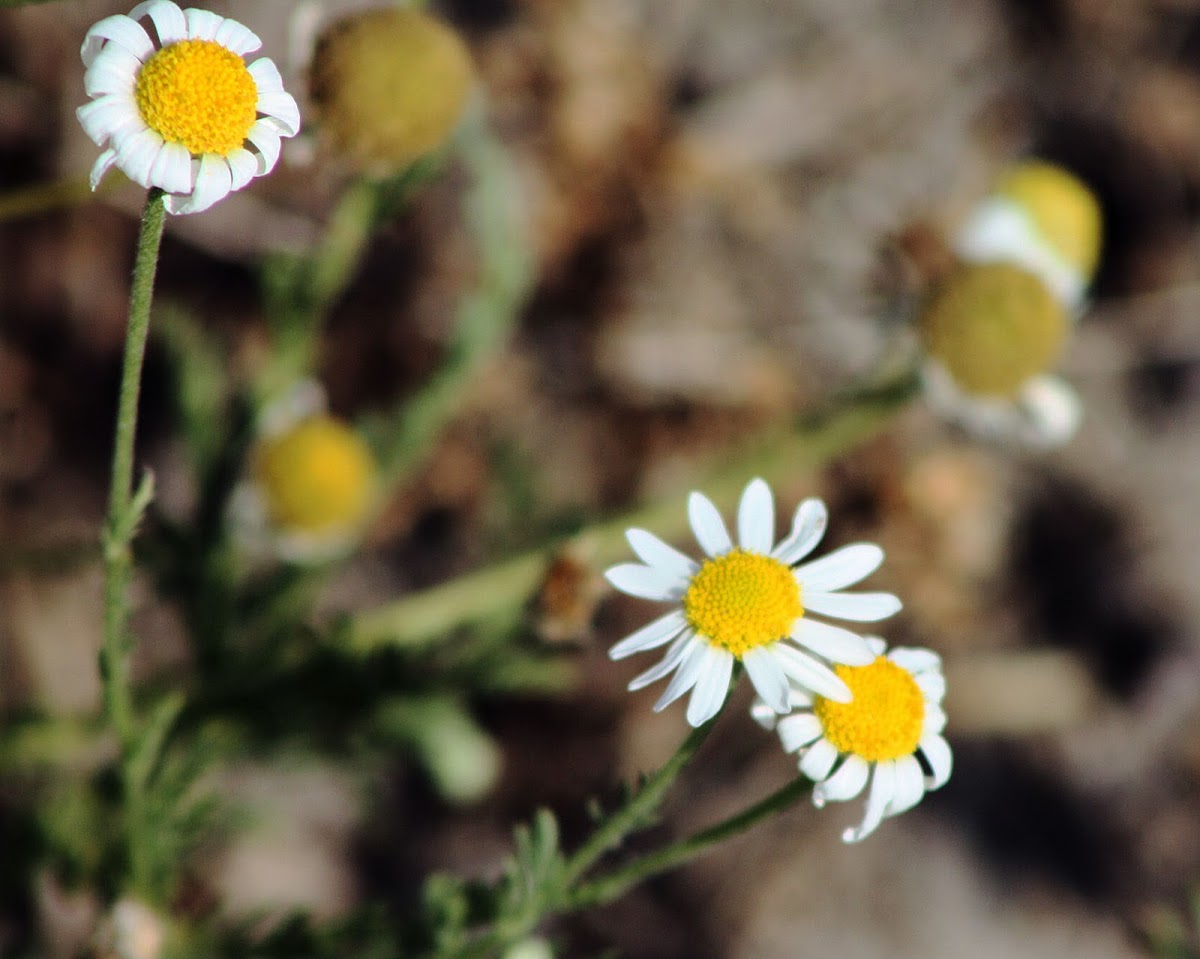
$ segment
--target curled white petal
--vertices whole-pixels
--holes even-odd
[[[934,790],[940,788],[950,777],[953,766],[952,752],[946,740],[942,736],[934,734],[926,734],[920,739],[919,748],[926,759],[932,771],[932,775],[926,778],[927,789]]]
[[[797,562],[812,551],[824,536],[828,521],[828,512],[823,502],[815,498],[810,498],[803,501],[798,507],[795,513],[791,533],[772,551],[772,555],[786,565],[791,565]]]
[[[854,798],[861,793],[869,778],[870,764],[858,756],[851,754],[829,778],[816,784],[813,789],[812,800],[814,805],[821,809],[827,801],[846,801]]]
[[[131,99],[123,94],[107,94],[99,97],[77,108],[76,115],[85,132],[92,141],[98,145],[103,145],[112,138],[129,134],[135,130],[144,128],[145,124]]]
[[[228,163],[221,157],[211,154],[205,154],[201,159],[195,177],[195,185],[192,193],[184,196],[169,195],[165,197],[168,212],[177,215],[191,214],[204,211],[229,194],[232,188],[232,172]]]
[[[151,172],[165,144],[161,136],[146,127],[127,136],[124,135],[114,138],[118,165],[129,179],[146,188],[158,185],[151,180]]]
[[[281,149],[281,142],[280,138],[283,132],[277,129],[269,119],[260,119],[254,123],[247,134],[247,139],[257,148],[259,155],[259,176],[271,171],[277,163]]]
[[[132,53],[120,46],[108,45],[96,56],[86,70],[84,77],[84,89],[89,97],[96,97],[108,94],[118,94],[132,98],[137,74],[142,62]]]
[[[255,155],[244,149],[237,149],[226,157],[231,169],[232,181],[232,188],[235,192],[245,187],[258,173],[259,160]]]
[[[894,796],[885,813],[886,816],[898,815],[918,804],[925,794],[924,776],[919,763],[913,755],[899,757],[895,762],[896,783]]]
[[[85,66],[89,66],[99,52],[115,43],[143,62],[155,51],[155,45],[143,27],[130,17],[122,15],[108,16],[93,25],[87,32],[81,51],[81,55]]]
[[[298,107],[293,97],[285,92],[270,93],[260,94],[256,106],[257,111],[278,125],[278,132],[284,136],[294,136],[300,130],[300,115]]]
[[[187,38],[188,34],[187,19],[182,9],[170,0],[149,0],[136,5],[129,15],[131,19],[140,20],[145,16],[151,20],[157,33],[160,45],[164,46]]]
[[[94,164],[90,172],[89,179],[90,186],[93,191],[98,187],[105,174],[115,165],[116,157],[116,150],[109,148],[101,152]]]
[[[183,11],[187,21],[189,39],[214,40],[225,18],[210,11],[197,8],[188,8]]]
[[[770,553],[774,537],[774,507],[773,496],[767,483],[760,478],[755,478],[746,487],[740,500],[737,520],[739,545],[744,549],[765,555]]]
[[[263,41],[250,29],[236,20],[225,18],[216,31],[213,38],[218,43],[240,56],[244,56],[261,48]]]
[[[859,827],[848,829],[843,833],[842,840],[847,843],[859,842],[871,834],[879,825],[895,794],[896,786],[896,772],[894,763],[885,761],[876,764],[863,820]]]
[[[696,540],[707,555],[713,557],[729,552],[734,547],[724,523],[714,504],[702,493],[694,492],[689,495],[688,506],[689,521]]]
[[[827,738],[821,738],[808,749],[801,758],[798,764],[800,771],[811,780],[818,782],[825,780],[832,770],[838,756],[838,750]]]

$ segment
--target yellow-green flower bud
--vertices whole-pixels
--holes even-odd
[[[387,175],[398,171],[445,142],[463,114],[474,79],[473,65],[463,40],[447,25],[420,10],[385,7],[335,22],[318,40],[311,75],[311,96],[319,111],[322,126],[334,145],[357,170],[375,175]]]
[[[974,394],[1012,398],[1030,378],[1047,370],[1060,353],[1070,322],[1065,308],[1038,277],[1006,262],[960,265],[934,292],[922,313],[920,329],[928,354],[942,364],[963,391]]]

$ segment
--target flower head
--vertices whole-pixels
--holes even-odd
[[[273,61],[264,57],[247,64],[243,58],[261,47],[261,40],[241,23],[194,7],[183,11],[171,0],[149,0],[134,7],[130,14],[109,16],[89,28],[80,52],[86,69],[84,84],[91,101],[76,110],[86,134],[103,150],[90,173],[93,190],[114,164],[139,185],[163,189],[168,212],[179,214],[200,212],[272,169],[279,158],[282,138],[296,135],[301,121],[296,101],[286,92]]]
[[[836,672],[854,694],[850,702],[837,702],[793,685],[789,701],[796,711],[778,720],[774,709],[760,699],[752,708],[752,714],[764,727],[776,729],[785,752],[799,754],[799,770],[815,782],[812,801],[819,808],[829,801],[845,801],[858,797],[871,781],[863,822],[843,833],[844,842],[858,842],[871,834],[885,817],[897,815],[916,805],[928,790],[937,789],[947,781],[952,769],[952,752],[941,734],[947,720],[940,705],[946,689],[939,656],[926,649],[897,647],[885,655],[886,643],[875,636],[867,639],[873,658],[868,664],[836,666]]]
[[[321,389],[308,383],[263,414],[259,436],[250,454],[250,474],[234,495],[234,517],[243,533],[248,533],[253,541],[267,541],[280,556],[294,562],[316,561],[334,556],[354,545],[376,502],[378,482],[376,461],[366,443],[349,425],[325,412]]]
[[[716,507],[702,493],[692,492],[688,505],[691,528],[706,557],[698,563],[645,530],[631,528],[625,535],[643,564],[627,563],[611,567],[605,574],[615,588],[640,598],[677,603],[677,607],[619,642],[609,651],[613,660],[670,644],[662,661],[629,683],[632,691],[675,673],[654,710],[661,710],[690,690],[687,721],[698,727],[717,713],[725,700],[735,660],[742,662],[758,694],[777,713],[789,711],[789,679],[834,701],[848,701],[851,689],[824,662],[865,665],[875,656],[859,635],[813,618],[810,613],[856,621],[877,621],[899,611],[902,603],[891,593],[844,593],[843,588],[861,581],[881,565],[884,552],[872,543],[853,544],[798,567],[793,565],[813,551],[825,532],[828,514],[822,501],[808,498],[796,510],[791,533],[774,547],[775,514],[771,490],[762,479],[754,479],[743,492],[738,511],[738,546],[734,545]]]
[[[927,356],[924,373],[927,395],[935,409],[982,435],[1014,437],[1032,445],[1055,445],[1071,438],[1080,420],[1079,403],[1070,387],[1049,373],[1071,329],[1071,313],[1037,275],[1010,262],[961,264],[933,291],[920,316],[919,331]]]

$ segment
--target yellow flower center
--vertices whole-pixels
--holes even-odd
[[[968,393],[1012,397],[1028,379],[1047,370],[1057,358],[1068,332],[1068,323],[1064,308],[1036,276],[1018,267],[1005,263],[963,265],[947,278],[928,303],[922,315],[921,331],[928,353],[943,364],[960,387]]]
[[[148,127],[161,135],[166,142],[182,144],[194,155],[210,153],[226,156],[242,146],[257,117],[258,88],[241,57],[218,43],[206,40],[183,40],[165,47],[153,54],[140,69],[135,85],[135,98],[140,114]]]
[[[1095,273],[1099,257],[1102,228],[1102,219],[1099,205],[1092,191],[1078,178],[1058,166],[1042,161],[1028,161],[1015,165],[998,184],[997,192],[1021,205],[1033,221],[1042,238],[1087,280]]]
[[[799,586],[790,568],[774,558],[736,548],[725,555],[707,560],[693,577],[683,598],[683,608],[689,624],[711,644],[723,647],[740,659],[749,650],[770,644],[788,635],[795,621],[803,615]]]
[[[814,700],[814,712],[821,722],[825,736],[840,752],[855,754],[868,761],[892,760],[914,753],[920,740],[925,710],[923,693],[910,673],[881,655],[870,665],[859,667],[840,665],[835,667],[836,674],[849,686],[853,699],[846,704],[819,697]]]
[[[271,520],[279,527],[315,533],[352,529],[365,518],[373,497],[376,469],[372,455],[361,438],[342,423],[328,416],[313,416],[277,437],[264,441],[258,452],[255,463],[256,477],[266,499]]]

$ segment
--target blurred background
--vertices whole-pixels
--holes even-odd
[[[948,785],[858,847],[839,842],[857,807],[797,808],[684,869],[652,881],[612,906],[555,922],[545,931],[560,956],[862,957],[1200,956],[1191,907],[1200,885],[1200,182],[1200,4],[1185,0],[449,0],[432,8],[467,39],[491,130],[507,150],[532,279],[514,326],[457,393],[453,413],[391,496],[361,549],[316,590],[317,618],[379,605],[488,566],[651,500],[676,504],[718,468],[734,472],[746,447],[886,365],[920,291],[923,243],[934,250],[1013,158],[1036,153],[1066,165],[1093,188],[1105,213],[1104,255],[1090,305],[1060,366],[1083,400],[1085,422],[1072,444],[1046,455],[973,442],[913,401],[869,441],[770,476],[783,515],[810,494],[830,503],[830,545],[869,538],[888,552],[870,587],[899,593],[907,608],[883,630],[890,643],[930,646],[946,658],[955,774]],[[652,714],[653,691],[623,691],[648,661],[609,663],[606,648],[649,618],[650,603],[606,594],[585,548],[567,555],[521,618],[522,641],[554,655],[551,679],[507,684],[443,677],[435,692],[452,698],[450,748],[408,732],[362,759],[362,723],[331,724],[322,749],[245,750],[218,775],[254,823],[202,853],[175,907],[181,915],[336,919],[372,899],[402,910],[432,869],[497,876],[514,824],[543,804],[560,815],[568,845],[587,833],[586,801],[662,763],[685,733],[683,708]],[[101,523],[140,191],[127,184],[79,192],[96,153],[73,117],[83,98],[79,43],[89,25],[122,4],[63,0],[0,12],[0,716],[88,717],[98,712],[101,570],[88,547]],[[465,175],[453,157],[380,226],[322,326],[315,370],[339,416],[366,417],[418,395],[446,360],[455,303],[476,280],[477,263],[460,211]],[[156,294],[220,340],[229,369],[251,369],[271,347],[263,317],[263,260],[315,244],[348,179],[313,121],[272,174],[203,215],[169,220]],[[49,859],[26,810],[33,788],[20,770],[0,770],[0,858],[8,862],[0,913],[0,956],[39,935],[43,955],[75,956],[85,949],[103,898]],[[749,719],[743,687],[642,845],[712,822],[786,782],[795,766]],[[164,515],[184,515],[198,496],[180,435],[177,362],[159,337],[148,355],[139,455],[156,470]],[[212,7],[253,27],[311,121],[307,79],[314,33],[367,3],[230,0]],[[136,594],[139,676],[194,676],[182,616],[144,576]],[[320,688],[289,708],[320,712]],[[10,202],[54,183],[48,201]],[[462,748],[466,771],[438,765]]]

